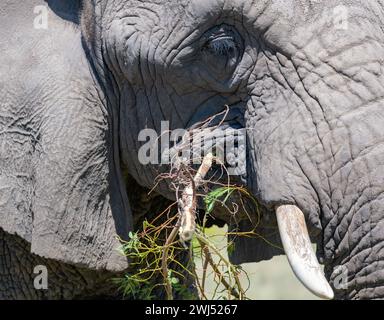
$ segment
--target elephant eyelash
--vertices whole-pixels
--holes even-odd
[[[227,36],[223,36],[209,41],[208,42],[204,48],[205,51],[207,51],[212,54],[219,56],[232,56],[237,49],[237,46],[233,37]]]

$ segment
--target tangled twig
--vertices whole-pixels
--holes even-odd
[[[210,153],[202,158],[201,152],[193,153],[193,159],[188,159],[179,155],[185,150],[190,147],[194,139],[198,141],[203,131],[209,133],[223,124],[229,111],[228,105],[226,110],[193,127],[170,154],[171,160],[170,170],[166,173],[159,174],[155,181],[155,186],[150,193],[164,180],[175,194],[177,201],[156,217],[152,223],[143,225],[143,231],[138,236],[143,242],[130,241],[126,247],[133,257],[139,258],[139,263],[147,265],[138,274],[134,274],[127,278],[127,283],[142,284],[152,279],[156,286],[161,286],[165,288],[166,298],[171,301],[174,297],[173,290],[179,294],[181,289],[178,283],[178,277],[185,278],[178,270],[182,270],[193,276],[198,290],[202,299],[207,299],[205,284],[208,276],[208,268],[213,270],[214,279],[217,285],[214,296],[220,286],[224,287],[229,299],[245,299],[245,291],[242,287],[239,277],[241,270],[234,266],[210,240],[205,234],[205,223],[207,216],[211,215],[213,208],[219,205],[230,214],[230,219],[237,221],[237,214],[241,205],[247,217],[250,218],[244,203],[240,196],[240,206],[232,201],[232,210],[227,202],[236,190],[241,195],[249,196],[245,189],[230,184],[229,175],[224,162],[220,160],[220,155]],[[193,258],[193,249],[195,245],[200,246],[203,266],[203,273],[201,279],[198,275],[195,266],[184,265],[175,258],[179,253],[185,253],[185,249],[190,248],[191,261]],[[200,198],[205,202],[205,215],[201,229],[196,226],[197,205]],[[213,161],[221,167],[221,174],[213,169],[208,181],[207,176],[213,165]],[[197,171],[191,167],[197,160],[201,163]],[[156,274],[163,278],[162,284],[154,278]],[[170,209],[177,204],[177,214]],[[227,183],[222,182],[223,175],[228,177]],[[186,245],[195,236],[196,241]],[[218,262],[213,258],[218,256]],[[165,218],[165,212],[169,213]],[[232,231],[231,236],[236,235]],[[131,247],[136,248],[133,252]],[[218,116],[223,118],[217,120]],[[126,292],[131,292],[130,288]],[[166,217],[166,221],[162,222]]]
[[[191,180],[182,193],[182,197],[179,201],[179,218],[176,224],[172,230],[166,241],[162,257],[162,273],[165,280],[165,288],[168,300],[173,300],[172,291],[172,287],[168,277],[168,269],[167,260],[169,248],[174,241],[178,232],[181,242],[191,241],[196,228],[196,208],[197,204],[196,195],[196,189],[202,185],[205,177],[212,166],[213,158],[213,154],[209,154],[205,156],[201,165],[195,176]]]
[[[206,258],[216,274],[219,276],[220,281],[224,286],[234,297],[238,299],[242,299],[245,297],[245,293],[243,289],[237,272],[234,267],[222,254],[218,249],[214,246],[203,236],[197,233],[197,238],[202,248]],[[218,269],[212,258],[209,248],[211,248],[213,251],[224,263],[233,277],[238,291],[229,284],[222,275]]]

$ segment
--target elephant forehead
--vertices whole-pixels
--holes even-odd
[[[129,51],[135,50],[131,56],[137,56],[139,51],[154,49],[153,53],[160,54],[162,62],[171,51],[177,52],[197,41],[202,34],[214,26],[224,23],[234,26],[239,29],[244,36],[255,37],[262,35],[268,41],[279,47],[285,47],[293,32],[294,27],[302,24],[305,8],[302,4],[304,0],[262,0],[258,1],[254,0],[190,0],[168,1],[142,1],[132,0],[124,3],[115,4],[105,13],[107,40],[112,37],[116,43],[125,43],[119,47]],[[138,47],[141,42],[145,42],[145,46]],[[153,55],[149,53],[149,60]],[[130,42],[133,38],[134,44]]]
[[[153,1],[147,0],[145,1],[132,0],[117,4],[113,0],[111,3],[109,9],[105,11],[107,18],[125,18],[132,14],[142,15],[145,11],[146,18],[143,23],[147,24],[151,20],[156,20],[156,25],[164,24],[170,26],[177,24],[184,24],[195,25],[207,20],[215,21],[227,13],[237,15],[255,20],[259,16],[281,17],[282,16],[291,18],[302,1],[294,0],[201,0]]]
[[[206,16],[213,13],[229,9],[237,11],[240,7],[241,12],[246,13],[252,9],[253,14],[257,12],[260,14],[268,7],[272,8],[276,11],[281,13],[286,12],[293,14],[293,9],[298,6],[303,8],[311,6],[312,1],[316,3],[319,1],[313,0],[179,0],[177,1],[148,1],[148,4],[160,5],[165,8],[171,8],[180,12],[189,12],[194,14],[197,18]]]

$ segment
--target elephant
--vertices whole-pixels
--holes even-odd
[[[355,0],[316,1],[312,0],[31,0],[26,1],[2,0],[0,16],[0,299],[61,299],[120,298],[114,285],[106,280],[126,272],[130,261],[116,250],[142,217],[150,214],[151,208],[165,206],[176,198],[167,182],[155,183],[157,176],[169,167],[158,163],[143,163],[138,155],[145,142],[138,138],[144,128],[162,134],[162,123],[167,120],[170,130],[189,129],[222,112],[227,112],[226,118],[214,126],[217,132],[231,128],[245,139],[245,171],[232,178],[250,191],[259,205],[258,225],[253,217],[236,221],[236,228],[241,231],[256,228],[254,237],[235,237],[230,259],[237,264],[267,260],[285,253],[295,273],[307,288],[319,296],[330,299],[379,299],[384,297],[384,114],[382,110],[384,91],[384,2]],[[34,285],[36,266],[47,266],[49,287],[38,291]],[[234,221],[217,213],[217,219],[234,228]]]

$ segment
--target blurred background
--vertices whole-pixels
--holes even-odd
[[[271,260],[259,263],[255,263],[243,264],[242,267],[246,274],[241,275],[241,281],[245,289],[248,288],[246,295],[249,299],[256,300],[317,300],[318,298],[309,292],[297,279],[294,275],[285,256],[278,256]],[[226,230],[213,227],[206,232],[210,237],[210,239],[221,252],[221,253],[227,257],[227,253],[225,247],[227,242],[225,234]],[[215,295],[216,284],[212,270],[208,268],[206,285],[207,297],[213,299],[219,299],[222,295],[218,289]],[[202,262],[198,255],[195,259],[198,275],[201,276],[203,272]]]

